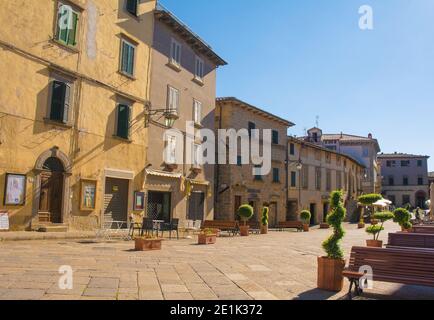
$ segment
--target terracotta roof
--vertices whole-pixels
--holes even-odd
[[[158,3],[154,13],[156,19],[164,23],[171,28],[190,45],[193,49],[206,56],[218,66],[222,66],[227,65],[227,62],[214,52],[210,45],[203,40],[178,18],[175,15]]]
[[[322,146],[317,144],[306,141],[302,138],[298,138],[289,136],[288,139],[296,143],[304,144],[310,147],[315,148],[319,150],[335,154],[348,159],[356,163],[360,166],[364,168],[366,168],[367,167],[356,159],[346,154],[335,151]]]
[[[418,158],[426,158],[426,159],[430,158],[429,156],[425,155],[420,155],[401,153],[388,153],[390,154],[384,153],[382,153],[378,155],[378,158],[384,158],[382,159],[391,158],[404,159],[413,158],[411,159]]]
[[[234,97],[221,97],[216,99],[217,104],[218,103],[226,103],[224,102],[232,103],[245,108],[248,109],[255,111],[261,114],[266,117],[270,118],[283,124],[289,127],[295,126],[295,124],[287,120],[277,116],[273,114],[259,108],[245,102]]]
[[[381,151],[378,140],[373,138],[354,135],[346,134],[322,134],[322,141],[327,140],[337,140],[341,143],[346,143],[346,142],[350,143],[359,142],[371,142],[375,143],[377,148],[378,152]]]

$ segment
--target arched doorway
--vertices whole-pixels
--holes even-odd
[[[418,207],[422,209],[425,209],[425,204],[427,200],[427,193],[423,191],[418,191],[416,194],[416,207]]]
[[[63,195],[64,173],[64,169],[63,165],[59,159],[54,157],[50,157],[43,163],[43,170],[40,175],[41,177],[41,181],[39,205],[38,213],[40,222],[45,222],[58,224],[62,223],[62,203]]]
[[[68,157],[56,147],[54,147],[40,155],[35,164],[35,176],[33,200],[33,217],[36,219],[31,222],[36,226],[40,223],[62,224],[67,222],[67,215],[69,211],[70,204],[69,196],[70,192],[69,187],[69,182],[71,174],[71,163]]]

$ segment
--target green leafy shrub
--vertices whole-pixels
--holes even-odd
[[[327,257],[331,259],[338,259],[342,260],[344,256],[340,243],[345,234],[342,224],[345,218],[346,214],[346,210],[343,205],[343,200],[342,202],[343,195],[342,191],[339,190],[332,193],[330,199],[331,207],[331,211],[327,217],[327,222],[333,229],[333,233],[331,237],[324,241],[322,245],[327,254]]]
[[[373,225],[366,228],[366,232],[373,235],[373,240],[378,240],[379,238],[380,233],[384,230],[384,227],[379,225]]]
[[[242,205],[238,210],[238,214],[242,221],[244,221],[244,223],[245,225],[247,221],[250,220],[254,213],[254,209],[252,206],[245,204],[247,205]]]
[[[386,211],[388,212],[379,212],[375,213],[373,217],[377,220],[378,220],[383,223],[390,220],[393,220],[395,217],[394,213],[390,212]]]
[[[410,213],[407,209],[403,208],[399,208],[394,211],[394,222],[399,224],[402,228],[409,229],[413,226],[412,225],[410,222],[411,218],[411,214]]]
[[[300,216],[301,220],[306,224],[308,224],[310,222],[311,218],[311,212],[307,210],[303,210],[302,212],[301,210]]]
[[[374,204],[376,202],[384,198],[382,196],[381,194],[367,194],[359,197],[358,200],[360,203],[366,206],[370,206]]]
[[[262,211],[262,215],[261,222],[263,226],[268,226],[269,222],[269,208],[265,206]]]

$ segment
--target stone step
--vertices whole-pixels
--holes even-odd
[[[68,226],[64,225],[41,225],[43,226],[39,226],[37,230],[39,232],[47,232],[45,233],[52,232],[67,232],[68,230]]]

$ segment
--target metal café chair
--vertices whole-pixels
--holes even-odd
[[[150,232],[152,236],[154,233],[154,224],[152,219],[150,218],[146,218],[146,217],[143,219],[141,231],[141,236],[143,236],[146,232],[146,235],[149,235]]]
[[[179,223],[179,219],[171,219],[173,220],[169,223],[162,224],[161,227],[162,237],[164,236],[164,232],[168,230],[170,239],[172,239],[172,232],[174,232],[175,231],[177,235],[177,239],[179,240],[179,229],[178,231]]]
[[[136,230],[137,230],[139,235],[141,234],[142,226],[143,222],[139,222],[135,221],[134,217],[132,215],[130,218],[130,229],[129,234],[131,238],[133,238]]]

